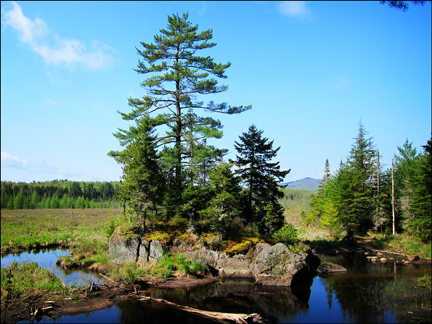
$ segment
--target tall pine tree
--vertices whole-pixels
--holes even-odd
[[[221,126],[220,122],[209,117],[200,117],[192,112],[199,110],[229,114],[238,114],[251,108],[251,106],[245,106],[231,107],[227,103],[215,104],[212,100],[207,104],[196,100],[197,96],[220,93],[228,90],[227,86],[219,86],[216,78],[226,78],[225,71],[232,63],[221,64],[215,63],[211,57],[196,55],[199,51],[217,46],[210,40],[214,37],[211,29],[198,32],[198,26],[192,25],[188,18],[188,14],[168,16],[168,24],[166,29],[161,29],[160,34],[154,36],[154,43],[141,42],[143,49],[137,49],[137,53],[141,58],[135,71],[144,75],[152,75],[140,84],[148,93],[141,98],[129,98],[129,104],[132,108],[132,112],[128,114],[119,112],[124,120],[133,120],[145,115],[151,115],[155,126],[163,126],[166,131],[165,135],[157,138],[157,146],[164,145],[162,152],[162,158],[168,165],[169,174],[175,178],[169,181],[176,197],[180,197],[185,184],[182,174],[186,165],[193,165],[198,154],[188,151],[194,148],[193,143],[200,139],[221,138]],[[114,135],[124,145],[131,141],[136,130],[132,127],[128,130],[119,129]],[[200,145],[196,146],[200,154],[199,160],[204,161],[203,155],[211,156],[215,154],[209,145],[206,150],[201,149],[205,142],[201,140]],[[118,156],[120,152],[110,152],[109,156]],[[188,136],[187,132],[193,132],[192,136]]]

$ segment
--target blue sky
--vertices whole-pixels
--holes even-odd
[[[431,137],[431,5],[411,6],[407,13],[376,2],[54,2],[2,2],[1,7],[1,180],[26,182],[65,179],[80,181],[117,181],[121,175],[121,168],[106,152],[122,148],[112,133],[129,126],[116,111],[129,112],[127,97],[140,97],[146,93],[139,85],[145,78],[133,71],[139,59],[135,49],[142,41],[150,43],[159,30],[166,27],[168,14],[188,12],[191,23],[199,25],[199,30],[212,29],[217,47],[201,51],[200,55],[213,57],[216,62],[233,64],[226,72],[228,78],[219,82],[229,86],[227,93],[201,97],[203,101],[227,102],[232,105],[253,105],[252,110],[233,116],[210,114],[224,124],[224,137],[210,143],[230,151],[228,158],[235,158],[234,141],[253,124],[264,131],[263,135],[274,141],[275,147],[281,146],[277,158],[283,168],[292,170],[284,181],[293,181],[307,177],[320,178],[327,158],[333,170],[337,169],[341,160],[345,161],[358,130],[360,119],[380,152],[385,169],[390,167],[393,156],[407,138],[419,149]]]

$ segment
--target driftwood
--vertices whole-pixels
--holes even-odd
[[[404,253],[392,252],[393,251],[378,250],[370,248],[367,249],[374,251],[375,252],[381,252],[390,254],[394,254],[404,256],[410,256],[410,255],[405,253],[404,255]]]
[[[264,319],[258,314],[238,314],[206,311],[176,304],[163,299],[156,299],[151,297],[141,296],[140,301],[154,301],[160,303],[188,312],[213,320],[220,323],[232,323],[232,322],[244,324],[251,323],[264,323]]]

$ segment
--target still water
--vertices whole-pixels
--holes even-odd
[[[59,257],[70,255],[69,251],[65,249],[34,249],[28,252],[24,252],[17,254],[10,254],[1,257],[1,268],[7,267],[14,262],[21,263],[37,263],[39,267],[54,271],[55,275],[63,281],[67,285],[71,285],[75,282],[78,287],[88,287],[90,281],[99,285],[103,283],[103,278],[99,277],[95,273],[88,270],[70,270],[62,269],[56,265],[56,262]]]
[[[325,277],[314,277],[311,287],[280,288],[276,287],[258,286],[249,281],[229,280],[190,290],[169,290],[153,289],[150,293],[150,297],[166,299],[175,303],[205,310],[235,313],[258,313],[271,323],[391,323],[410,322],[412,315],[408,312],[416,312],[424,306],[430,307],[431,293],[428,288],[421,288],[416,285],[416,279],[426,274],[431,274],[430,266],[404,265],[392,263],[372,263],[360,254],[353,253],[333,257],[320,255],[321,260],[336,263],[346,267],[349,272]],[[73,316],[61,316],[51,319],[45,316],[39,323],[167,323],[215,323],[210,320],[151,301],[139,301],[135,299],[129,299],[107,309]],[[59,249],[55,254],[59,257]],[[50,264],[55,264],[55,258]]]

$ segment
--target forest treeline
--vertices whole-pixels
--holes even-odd
[[[113,207],[115,208],[121,206],[117,198],[119,187],[119,183],[105,182],[82,182],[63,180],[52,180],[54,181],[25,183],[21,182],[17,183],[4,181],[1,182],[1,208],[16,209],[55,208],[106,208]]]
[[[375,146],[371,137],[367,137],[367,133],[361,122],[358,135],[345,162],[341,162],[339,168],[335,173],[331,174],[328,160],[326,160],[323,180],[319,187],[318,194],[312,199],[310,212],[306,219],[310,222],[316,222],[329,229],[331,233],[347,230],[362,234],[370,230],[377,232],[393,233],[393,226],[396,233],[406,232],[419,236],[427,240],[431,240],[432,204],[432,137],[423,147],[423,152],[419,152],[408,139],[399,149],[393,160],[393,166],[383,170],[380,160],[379,150]]]

